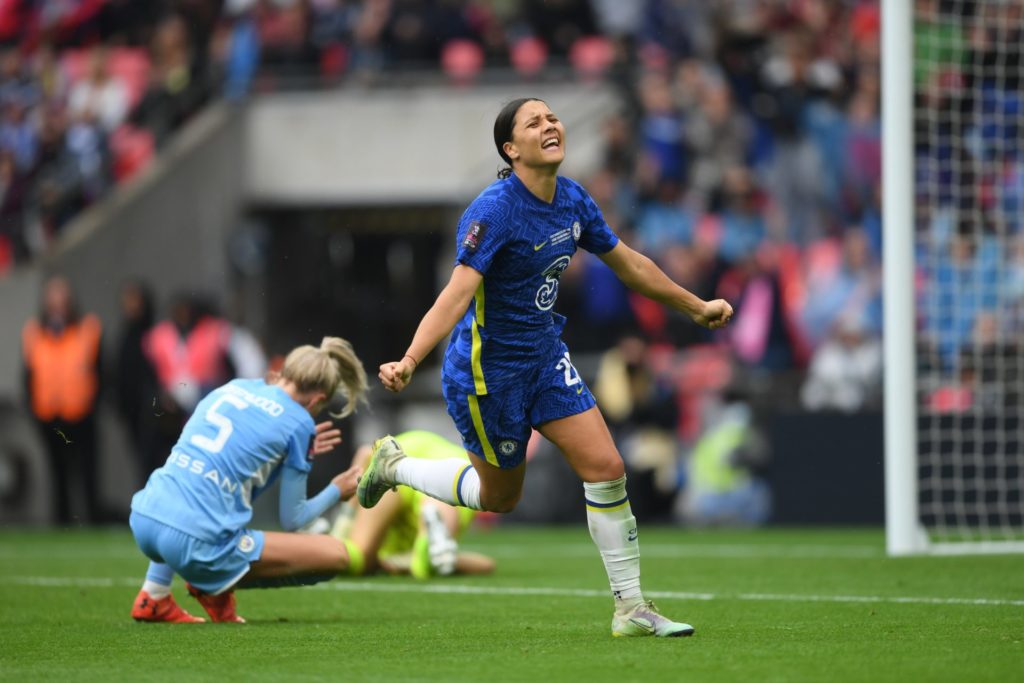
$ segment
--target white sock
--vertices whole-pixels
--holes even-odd
[[[408,457],[400,460],[396,465],[394,478],[397,483],[403,484],[448,504],[481,510],[480,499],[480,480],[473,466],[465,460],[454,458],[442,460],[430,460]]]
[[[171,594],[171,585],[163,585],[148,579],[144,581],[142,588],[152,598],[157,600],[162,599]]]
[[[584,483],[588,522],[591,535],[601,554],[618,612],[627,610],[644,601],[640,586],[640,567],[636,520],[632,513],[625,487],[625,476],[613,481],[596,483]]]

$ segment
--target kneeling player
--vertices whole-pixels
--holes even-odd
[[[242,622],[235,609],[234,588],[283,586],[316,583],[347,570],[350,560],[344,544],[335,538],[283,532],[265,532],[246,528],[252,517],[252,501],[280,477],[280,521],[283,528],[296,531],[321,515],[328,507],[353,496],[361,470],[356,466],[342,473],[313,498],[305,498],[312,456],[327,452],[340,442],[340,432],[324,422],[316,426],[314,419],[337,393],[347,400],[340,417],[351,413],[367,391],[364,367],[346,340],[327,336],[318,347],[300,346],[288,354],[280,373],[265,380],[234,380],[205,396],[185,426],[165,465],[151,475],[146,486],[133,497],[130,524],[138,546],[151,561],[144,584],[135,601],[131,615],[138,621],[188,623],[205,621],[186,612],[175,603],[170,587],[175,572],[187,580],[189,594],[194,595],[214,622]]]
[[[425,579],[433,576],[490,574],[496,565],[492,558],[476,553],[459,551],[456,539],[478,513],[471,509],[451,506],[405,486],[398,486],[395,490],[386,492],[374,508],[362,508],[354,499],[344,504],[330,534],[344,541],[350,557],[348,572],[355,575],[372,573],[379,570],[394,574],[412,574],[415,578]],[[463,458],[468,468],[469,462],[462,448],[429,431],[406,431],[395,437],[406,454],[414,458],[431,459]],[[356,453],[354,463],[361,471],[370,457],[372,448],[364,445]]]

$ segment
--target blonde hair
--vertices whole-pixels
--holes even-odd
[[[300,346],[292,350],[286,358],[281,373],[281,377],[294,383],[300,392],[323,391],[329,400],[341,393],[346,397],[346,404],[340,413],[330,413],[335,417],[344,417],[354,413],[359,402],[366,403],[365,393],[368,389],[367,377],[362,363],[347,340],[337,337],[324,337],[319,348],[309,345]]]

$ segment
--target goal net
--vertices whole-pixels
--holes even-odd
[[[901,497],[889,490],[887,505],[905,505],[915,522],[895,529],[889,516],[889,552],[971,553],[1024,551],[1024,281],[1024,38],[1024,2],[1003,0],[884,0],[884,4],[909,4],[912,65],[905,76],[911,84],[909,161],[912,237],[909,247],[913,315],[907,330],[912,339],[914,391],[894,400],[911,400],[908,448],[896,448],[887,435],[887,458],[915,458]],[[889,183],[897,168],[889,167],[884,199],[898,201]],[[899,106],[884,98],[899,96],[889,87],[882,98],[896,116]],[[897,282],[886,283],[886,298],[904,295],[892,290]],[[891,64],[885,74],[894,79]]]

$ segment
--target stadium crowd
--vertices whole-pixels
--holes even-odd
[[[635,369],[618,345],[624,329],[644,340],[644,366],[677,406],[676,415],[651,418],[689,444],[701,435],[709,400],[736,382],[737,366],[745,377],[778,377],[797,370],[791,398],[812,409],[857,410],[879,406],[881,378],[881,227],[880,20],[878,0],[645,0],[125,0],[11,0],[0,3],[0,269],[44,251],[72,215],[144,166],[169,135],[215,93],[231,99],[285,87],[342,87],[350,80],[384,83],[411,73],[468,87],[478,80],[503,79],[528,92],[530,83],[568,75],[614,83],[627,105],[605,122],[605,161],[585,183],[614,227],[682,284],[704,298],[725,297],[737,306],[729,334],[708,333],[628,293],[595,258],[578,258],[565,274],[559,306],[577,321],[566,341],[576,350],[609,354],[600,367],[627,378]],[[1024,249],[1015,244],[1023,173],[1018,147],[1021,5],[967,0],[915,0],[915,45],[930,66],[915,69],[915,98],[923,107],[917,122],[917,202],[922,356],[951,384],[962,379],[965,354],[1024,325],[1024,287],[996,288],[998,272],[1017,286],[1024,281]],[[981,82],[974,64],[1002,64],[1007,78]],[[994,317],[996,308],[1017,314]]]

